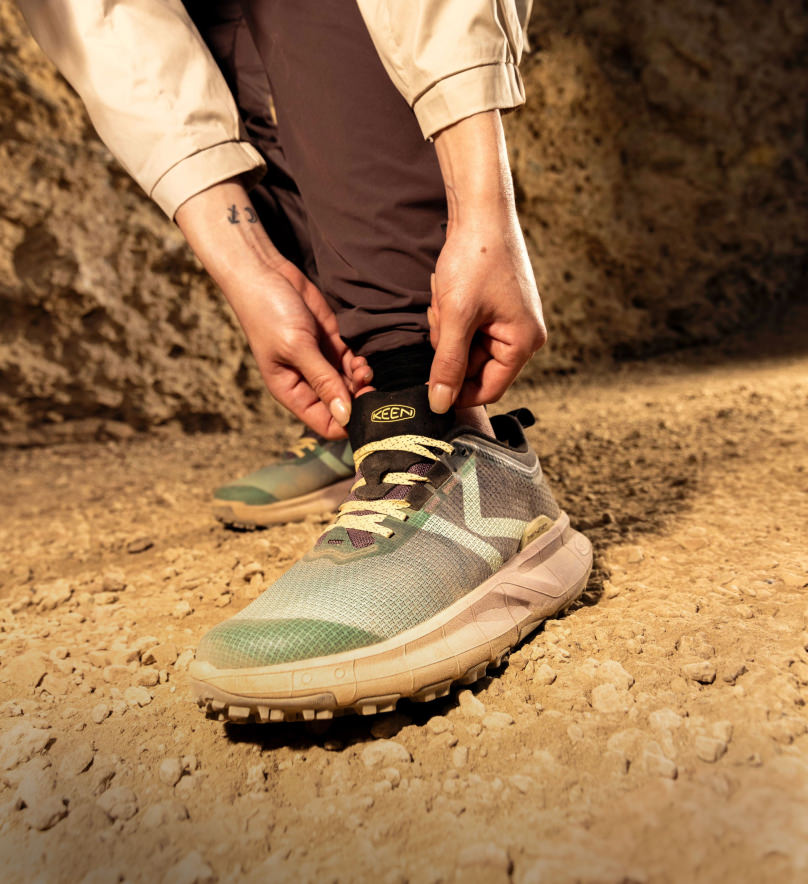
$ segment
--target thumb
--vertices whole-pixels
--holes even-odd
[[[429,383],[429,398],[430,406],[434,412],[445,413],[452,406],[458,395],[465,379],[470,346],[474,330],[468,320],[455,314],[444,311],[440,321],[440,332],[435,355],[433,359]]]
[[[334,419],[340,426],[345,427],[349,421],[351,410],[351,397],[343,378],[333,365],[325,358],[317,346],[313,344],[300,353],[297,363],[298,370],[316,395],[328,408]]]

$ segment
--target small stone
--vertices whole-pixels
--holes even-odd
[[[695,747],[697,756],[702,760],[709,763],[713,763],[719,760],[725,753],[727,749],[727,743],[718,738],[703,736],[698,736],[695,741]]]
[[[94,602],[97,606],[103,606],[115,604],[118,600],[118,595],[114,593],[102,591],[95,594],[93,598]]]
[[[707,660],[686,664],[682,666],[682,672],[690,680],[706,685],[714,683],[716,676],[716,669],[713,663]]]
[[[34,599],[37,604],[40,611],[50,611],[69,600],[73,591],[68,581],[61,579],[57,580],[37,588],[35,594]]]
[[[123,592],[126,588],[126,583],[124,573],[119,570],[110,570],[103,575],[102,582],[102,590],[108,592]]]
[[[630,764],[629,758],[623,751],[609,750],[604,753],[602,757],[605,768],[608,772],[622,776],[628,772]]]
[[[152,646],[143,653],[142,660],[144,665],[154,664],[160,669],[164,669],[176,662],[178,655],[177,648],[175,644],[169,642]]]
[[[193,851],[169,869],[163,879],[164,884],[213,884],[217,877],[198,851]]]
[[[62,777],[75,777],[87,770],[93,762],[94,754],[92,747],[88,741],[81,741],[71,748],[64,756],[59,765],[59,772]]]
[[[34,689],[38,686],[48,672],[48,661],[44,654],[34,651],[29,651],[9,660],[0,671],[0,677],[5,682],[9,681],[18,688]]]
[[[457,866],[461,868],[483,867],[509,874],[512,868],[512,863],[507,851],[496,844],[483,842],[469,845],[461,849],[457,858]]]
[[[657,744],[651,744],[646,750],[643,756],[643,760],[645,769],[648,774],[670,779],[676,779],[678,772],[677,764],[665,756]]]
[[[714,723],[711,729],[713,736],[727,744],[731,741],[734,730],[733,722],[726,720],[725,720]]]
[[[635,680],[618,661],[612,660],[606,660],[599,665],[596,672],[596,679],[600,682],[613,684],[615,687],[627,690],[633,686]]]
[[[514,719],[510,714],[499,711],[488,713],[483,719],[483,724],[487,729],[494,730],[503,729],[514,724]]]
[[[680,727],[683,718],[670,708],[664,708],[653,712],[649,716],[649,722],[651,727],[656,730],[670,730]]]
[[[140,686],[130,686],[124,691],[123,696],[126,703],[132,707],[143,707],[152,702],[152,696],[147,688]]]
[[[183,773],[192,773],[199,768],[199,762],[197,756],[192,754],[182,756],[181,761],[182,769]]]
[[[173,822],[181,822],[187,819],[189,815],[186,806],[175,800],[167,800],[150,806],[141,816],[141,825],[148,829],[155,829],[162,828]]]
[[[509,777],[508,782],[516,788],[521,794],[527,794],[535,784],[533,779],[528,776],[516,774]]]
[[[264,570],[260,564],[256,562],[252,562],[244,565],[241,575],[243,582],[248,583],[256,575],[263,578]]]
[[[486,706],[469,690],[461,690],[458,695],[458,699],[460,708],[466,715],[470,716],[483,717],[486,712]]]
[[[174,668],[180,671],[186,670],[194,658],[195,654],[193,648],[188,648],[180,653],[174,665]]]
[[[400,784],[401,780],[401,773],[396,767],[387,767],[382,772],[386,782],[387,782],[394,788]]]
[[[567,729],[567,733],[571,741],[578,742],[583,739],[585,734],[583,729],[580,725],[576,724],[571,724]]]
[[[808,686],[808,664],[798,660],[792,663],[789,671],[797,680],[800,685],[804,686]]]
[[[469,751],[467,746],[456,746],[453,750],[451,756],[451,762],[454,768],[459,769],[464,767],[468,764]]]
[[[183,773],[182,766],[180,759],[175,757],[163,759],[158,768],[158,776],[161,782],[172,787],[179,781]]]
[[[476,737],[481,735],[483,729],[480,723],[475,721],[468,725],[467,729],[469,734]]]
[[[14,726],[3,736],[2,747],[0,751],[0,770],[11,770],[26,762],[43,751],[52,743],[54,738],[48,729],[35,727],[26,721]]]
[[[259,791],[266,789],[267,773],[266,765],[262,762],[253,765],[249,765],[247,769],[246,785],[253,790]]]
[[[100,724],[110,715],[111,711],[110,706],[106,703],[102,702],[94,705],[91,711],[91,718],[96,724]]]
[[[68,815],[68,808],[64,800],[51,795],[46,797],[34,807],[27,808],[25,814],[25,821],[30,827],[41,831],[45,831],[51,828]]]
[[[549,686],[555,682],[557,678],[557,673],[546,663],[544,663],[536,669],[533,679],[534,683],[541,685]]]
[[[199,786],[204,779],[202,775],[198,774],[195,776],[187,776],[182,778],[175,787],[175,794],[177,798],[186,801],[190,801]]]
[[[605,714],[626,713],[633,704],[633,699],[627,691],[623,690],[618,690],[612,683],[607,683],[596,686],[592,691],[592,706],[598,711]]]
[[[122,664],[113,664],[106,666],[103,670],[102,675],[105,682],[113,684],[123,684],[128,682],[131,676],[131,672],[127,666]]]
[[[439,716],[434,716],[427,722],[427,729],[434,735],[439,735],[452,730],[453,726],[450,720],[444,716],[437,715]]]
[[[175,606],[172,612],[172,616],[177,619],[181,619],[185,617],[189,616],[193,613],[193,609],[188,601],[184,600],[180,600]]]
[[[412,759],[410,752],[401,744],[392,740],[381,739],[367,745],[361,753],[361,758],[366,768],[387,767],[403,763],[410,763]]]
[[[137,554],[146,551],[154,546],[154,542],[150,537],[144,536],[132,540],[126,544],[126,551],[131,554]]]
[[[159,682],[159,674],[158,670],[152,667],[147,667],[139,671],[136,676],[136,685],[144,687],[151,687],[156,686]]]
[[[138,805],[136,795],[130,788],[123,786],[109,788],[97,799],[97,803],[112,821],[130,819],[138,812]]]
[[[440,752],[454,747],[458,742],[458,737],[451,731],[445,731],[432,739],[430,745],[434,751]]]

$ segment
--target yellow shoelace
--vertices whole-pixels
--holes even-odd
[[[410,506],[408,501],[397,499],[376,500],[359,500],[347,501],[340,505],[337,518],[324,530],[328,531],[336,527],[349,528],[365,531],[388,538],[393,534],[393,530],[380,524],[386,518],[390,517],[403,522],[408,518],[406,511]],[[410,452],[426,460],[438,461],[438,455],[429,449],[435,448],[448,453],[453,452],[453,447],[449,444],[436,439],[415,435],[401,435],[369,443],[353,453],[357,471],[366,457],[378,451]],[[410,486],[427,481],[427,477],[413,473],[392,471],[385,474],[382,480],[384,484]],[[366,480],[362,476],[352,487],[352,491],[366,484]]]
[[[314,437],[303,436],[293,445],[287,451],[295,457],[302,457],[308,452],[314,450],[317,446],[317,441]]]

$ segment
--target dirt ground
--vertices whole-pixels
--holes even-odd
[[[0,877],[7,882],[217,881],[546,882],[792,882],[808,880],[808,456],[808,357],[785,357],[700,365],[645,364],[599,378],[550,380],[541,390],[513,393],[501,406],[530,405],[539,421],[529,432],[565,508],[596,544],[596,567],[583,603],[531,636],[501,669],[474,687],[428,705],[402,704],[396,714],[309,724],[226,726],[204,717],[191,700],[186,670],[199,636],[254,597],[310,546],[326,520],[249,533],[230,532],[210,520],[206,501],[211,487],[271,459],[297,432],[289,423],[246,433],[186,436],[171,432],[102,442],[0,452],[3,560],[0,588]]]

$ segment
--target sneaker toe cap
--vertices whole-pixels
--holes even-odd
[[[265,505],[271,503],[276,502],[276,498],[271,494],[256,487],[245,485],[226,485],[215,490],[213,495],[216,500],[231,502],[232,501],[240,502],[249,505]]]
[[[306,618],[269,620],[234,618],[215,627],[202,638],[195,658],[219,669],[230,669],[269,666],[335,654],[367,646],[382,641],[383,637],[357,627],[341,623]]]

